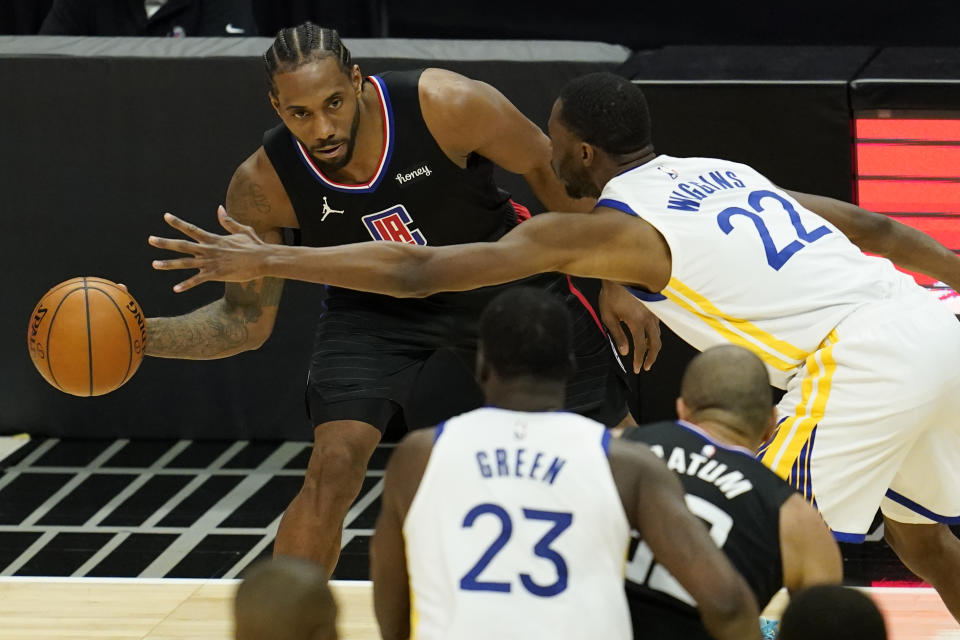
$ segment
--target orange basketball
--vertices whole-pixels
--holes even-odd
[[[80,396],[96,396],[105,394],[121,386],[135,373],[143,358],[146,335],[145,319],[137,303],[130,294],[109,280],[93,277],[77,277],[51,288],[35,307],[28,324],[27,339],[30,356],[41,375],[52,385],[69,394]]]

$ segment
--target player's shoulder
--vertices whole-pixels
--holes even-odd
[[[234,175],[249,178],[257,178],[269,171],[276,172],[268,156],[264,146],[260,146],[243,161],[237,168]]]
[[[439,92],[451,95],[468,94],[476,90],[476,86],[481,83],[455,71],[437,67],[426,67],[422,71],[419,78],[419,85],[421,92]]]
[[[289,197],[278,175],[263,146],[261,146],[249,156],[237,167],[228,186],[227,205],[229,214],[242,223],[251,225],[258,229],[264,229],[280,227],[297,227],[296,217]]]
[[[422,429],[417,429],[406,434],[395,448],[395,453],[400,453],[403,455],[415,455],[432,449],[432,447],[443,427],[437,427]]]
[[[619,484],[621,480],[631,482],[641,479],[652,473],[656,475],[667,470],[659,456],[656,455],[648,444],[638,440],[622,438],[611,438],[608,447],[608,454],[610,467],[615,479]]]
[[[422,110],[430,112],[437,116],[447,114],[451,117],[459,116],[505,100],[501,94],[489,84],[468,77],[462,74],[442,68],[431,67],[423,70],[419,80],[419,93]]]
[[[647,443],[664,434],[671,434],[678,424],[674,421],[667,421],[665,420],[638,426],[629,427],[624,430],[621,437],[625,440],[643,442]]]

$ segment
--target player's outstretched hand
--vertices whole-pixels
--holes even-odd
[[[621,324],[626,325],[633,339],[633,369],[636,374],[642,369],[646,371],[652,367],[661,349],[659,320],[634,296],[624,287],[609,281],[604,281],[599,298],[601,319],[606,327],[615,343],[620,354],[626,356],[629,352],[630,344]]]
[[[174,286],[174,291],[183,292],[201,283],[209,281],[244,282],[260,278],[269,246],[256,233],[252,227],[239,223],[228,215],[224,207],[220,206],[218,210],[218,220],[229,235],[218,235],[204,230],[169,213],[164,214],[165,222],[194,241],[149,236],[148,243],[155,247],[189,255],[190,257],[153,261],[152,266],[157,270],[198,269],[197,274]]]

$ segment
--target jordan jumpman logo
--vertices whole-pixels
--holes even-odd
[[[344,213],[344,210],[337,210],[330,207],[327,201],[327,197],[325,195],[323,198],[322,212],[321,221],[322,223],[330,213]]]

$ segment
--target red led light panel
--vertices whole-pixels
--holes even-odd
[[[859,205],[867,209],[884,213],[897,220],[927,233],[955,252],[960,252],[960,113],[879,110],[856,112],[854,125],[855,131],[856,184]],[[960,311],[960,299],[955,292],[921,274],[911,274],[922,285],[936,290],[940,298],[957,305],[956,311]]]

